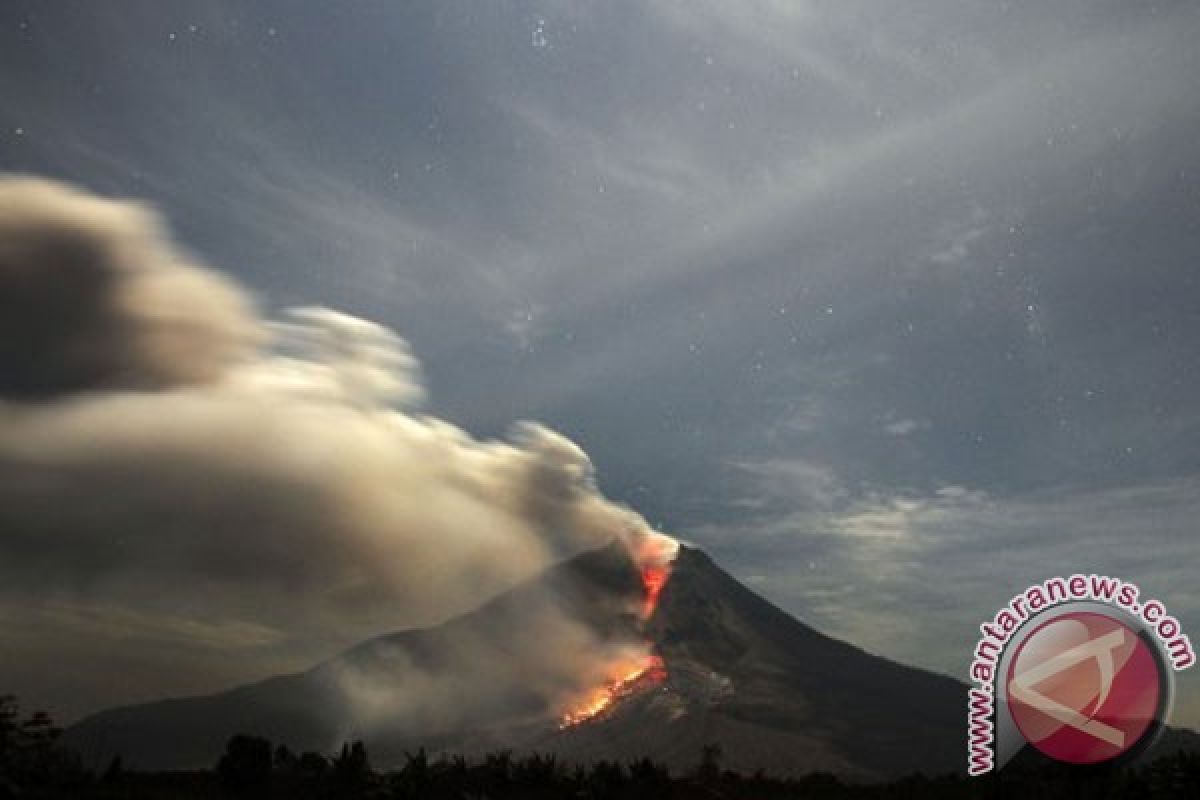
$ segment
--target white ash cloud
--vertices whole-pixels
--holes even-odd
[[[321,308],[294,309],[265,320],[236,283],[181,256],[150,210],[33,178],[0,180],[0,309],[0,426],[0,606],[44,622],[22,636],[26,649],[44,661],[69,652],[54,643],[69,637],[71,659],[91,658],[85,669],[39,678],[16,651],[5,656],[34,697],[41,691],[71,697],[70,680],[92,707],[207,686],[205,676],[181,671],[130,687],[109,673],[105,651],[114,646],[159,660],[191,625],[208,630],[202,646],[220,653],[222,631],[256,630],[256,643],[236,640],[237,664],[209,677],[213,689],[288,661],[299,668],[365,636],[446,619],[575,551],[652,533],[641,516],[599,494],[587,454],[566,438],[535,423],[518,424],[508,441],[483,441],[416,408],[423,396],[417,363],[400,337],[380,325]],[[64,605],[106,608],[104,626],[67,625],[53,609]]]

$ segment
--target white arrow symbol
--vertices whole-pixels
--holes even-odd
[[[1038,665],[1015,675],[1009,685],[1009,692],[1020,701],[1062,723],[1119,748],[1124,748],[1125,736],[1124,732],[1097,720],[1087,717],[1031,688],[1044,680],[1089,659],[1095,659],[1101,673],[1101,691],[1095,706],[1097,713],[1109,695],[1115,675],[1114,651],[1125,643],[1125,629],[1118,628],[1112,632],[1069,649],[1050,658]]]

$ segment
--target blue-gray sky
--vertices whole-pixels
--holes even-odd
[[[1199,631],[1200,511],[1200,275],[1200,7],[1188,2],[674,2],[146,3],[7,2],[0,14],[0,170],[44,175],[158,206],[184,245],[235,276],[268,308],[320,304],[378,321],[407,338],[424,371],[429,410],[481,436],[501,435],[514,420],[536,419],[573,438],[592,456],[604,492],[638,509],[658,526],[704,547],[763,594],[817,627],[897,659],[963,676],[976,625],[1024,585],[1062,572],[1101,571],[1136,581]],[[1200,726],[1200,697],[1185,681],[1177,719]]]

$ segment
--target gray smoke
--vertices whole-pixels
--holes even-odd
[[[108,201],[36,178],[9,178],[0,188],[0,395],[18,398],[40,398],[92,389],[150,389],[211,382],[236,360],[247,357],[262,334],[244,293],[222,277],[194,264],[170,245],[155,215],[140,205]]]

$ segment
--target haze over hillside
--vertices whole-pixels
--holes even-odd
[[[946,772],[962,767],[964,688],[954,680],[890,662],[823,635],[782,612],[737,582],[699,550],[683,547],[645,632],[665,665],[666,679],[636,688],[593,719],[563,728],[558,707],[523,684],[510,662],[537,657],[539,643],[521,638],[521,621],[552,604],[609,640],[635,637],[641,627],[624,602],[642,592],[636,569],[620,547],[613,546],[581,555],[471,612],[434,628],[397,633],[373,639],[303,673],[276,678],[214,696],[161,702],[100,713],[71,728],[67,741],[87,752],[120,752],[128,763],[145,767],[195,767],[211,763],[232,731],[264,735],[298,749],[330,750],[342,739],[362,736],[381,765],[421,746],[454,753],[479,753],[499,749],[552,751],[577,761],[648,756],[679,769],[693,764],[703,744],[719,743],[731,768],[796,775],[823,769],[854,777],[879,778],[917,769]],[[451,686],[472,700],[443,707],[439,687]],[[365,717],[357,707],[356,688],[365,689],[375,704]]]

